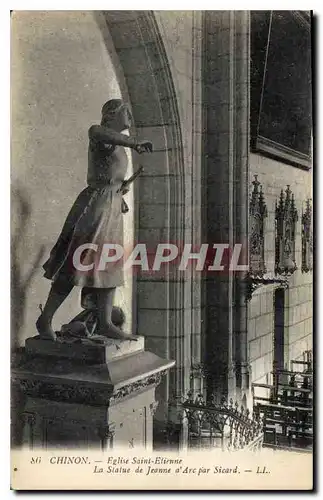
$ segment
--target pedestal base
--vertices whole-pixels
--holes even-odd
[[[108,345],[103,346],[99,345],[87,350],[85,345],[55,345],[57,342],[43,341],[36,338],[27,339],[25,357],[13,371],[14,382],[26,399],[22,416],[24,420],[24,443],[32,447],[117,447],[119,446],[152,448],[152,421],[155,408],[155,389],[162,377],[176,362],[165,360],[144,349],[144,338],[140,336],[138,342],[109,339]]]
[[[59,340],[55,342],[48,340],[43,340],[38,336],[27,339],[25,344],[26,352],[32,355],[38,355],[58,358],[63,359],[80,360],[88,364],[101,363],[106,363],[111,360],[144,351],[144,337],[138,336],[136,341],[130,340],[119,340],[107,338],[101,343],[97,343],[90,339],[83,339],[71,341],[65,341]]]

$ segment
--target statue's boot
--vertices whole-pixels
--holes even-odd
[[[44,321],[44,319],[41,314],[36,322],[36,327],[38,332],[41,339],[41,340],[45,340],[56,341],[57,337],[55,333],[50,324],[46,321]]]

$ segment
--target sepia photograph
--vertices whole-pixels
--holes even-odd
[[[11,167],[11,489],[16,490],[254,490],[313,490],[314,401],[313,298],[313,32],[314,16],[307,10],[13,10],[10,15]]]

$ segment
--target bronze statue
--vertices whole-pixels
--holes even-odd
[[[88,164],[87,187],[80,193],[68,215],[61,233],[44,266],[45,272],[44,276],[53,282],[45,305],[36,323],[40,338],[53,341],[57,340],[57,336],[52,327],[52,320],[55,313],[70,293],[74,286],[82,286],[82,305],[85,310],[62,329],[80,336],[94,334],[115,339],[136,339],[136,336],[126,334],[122,329],[112,322],[113,301],[116,287],[123,285],[123,265],[112,266],[107,270],[98,270],[96,265],[91,273],[81,273],[73,264],[73,254],[82,244],[95,243],[100,249],[105,242],[123,245],[123,214],[127,209],[123,196],[129,190],[124,181],[127,168],[127,157],[124,147],[133,148],[137,153],[152,152],[152,143],[147,141],[140,142],[122,133],[130,128],[132,117],[127,105],[118,99],[112,99],[105,103],[102,109],[101,125],[92,125],[89,130]],[[85,253],[81,258],[86,260],[90,253]]]

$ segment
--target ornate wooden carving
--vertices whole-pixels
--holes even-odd
[[[253,188],[250,201],[249,217],[250,215],[250,226],[249,249],[249,259],[250,273],[254,276],[262,276],[266,271],[264,252],[264,227],[265,219],[267,216],[267,208],[265,203],[261,185],[256,174],[253,183]]]
[[[94,405],[104,405],[119,401],[128,396],[134,394],[138,391],[151,387],[156,386],[161,382],[162,377],[166,374],[166,369],[156,374],[149,375],[142,379],[122,387],[112,392],[111,387],[105,387],[85,386],[81,384],[70,385],[58,382],[53,384],[43,380],[35,380],[27,378],[19,378],[16,382],[25,394],[32,397],[39,397],[39,394],[47,399],[57,401],[67,401],[71,403]]]
[[[312,270],[313,239],[312,230],[312,214],[311,203],[309,199],[306,202],[306,206],[305,210],[302,215],[302,272],[306,273]]]
[[[249,214],[250,220],[249,243],[249,271],[245,279],[245,283],[246,289],[245,298],[248,302],[252,297],[253,292],[260,287],[267,285],[288,286],[288,283],[285,277],[275,275],[272,273],[267,273],[265,262],[264,247],[265,242],[264,231],[265,220],[268,214],[263,194],[262,187],[256,175],[254,181],[252,182],[253,186],[250,202]]]
[[[298,214],[296,209],[294,197],[288,184],[286,191],[281,190],[280,198],[278,203],[276,202],[275,218],[276,220],[276,241],[275,264],[275,272],[278,274],[292,274],[297,269],[295,255],[296,223],[298,219]]]
[[[288,278],[285,276],[274,275],[273,273],[267,273],[262,276],[253,276],[252,274],[248,273],[245,280],[246,286],[247,288],[245,297],[247,301],[251,300],[253,293],[259,288],[268,285],[273,285],[277,288],[288,288],[289,285]]]

